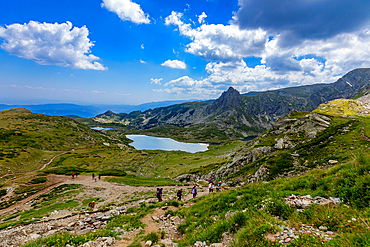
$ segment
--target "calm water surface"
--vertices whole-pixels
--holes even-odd
[[[143,135],[127,135],[125,136],[135,142],[129,144],[138,150],[157,150],[174,151],[178,150],[187,152],[192,153],[200,152],[208,150],[208,144],[198,143],[185,143],[179,142],[169,138],[156,137]]]
[[[91,129],[102,131],[103,130],[109,130],[114,128],[110,128],[98,127],[91,127]]]

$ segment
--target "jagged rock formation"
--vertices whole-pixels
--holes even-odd
[[[101,123],[114,123],[126,126],[129,128],[141,130],[148,129],[155,127],[172,125],[186,128],[195,127],[202,129],[208,126],[212,126],[227,134],[234,137],[240,137],[259,134],[271,128],[278,119],[293,110],[304,111],[310,111],[315,109],[321,104],[325,102],[340,98],[351,98],[364,91],[370,86],[370,69],[356,69],[347,74],[334,83],[328,84],[319,84],[281,89],[272,91],[260,92],[253,92],[242,95],[238,91],[231,87],[218,98],[214,101],[204,102],[191,102],[148,110],[143,112],[137,111],[127,114],[124,113],[116,114],[110,111],[95,117],[94,120]]]

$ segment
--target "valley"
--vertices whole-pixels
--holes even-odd
[[[200,102],[168,107],[176,114],[167,117],[174,123],[182,117],[188,119],[188,107],[193,107],[194,113],[201,110],[212,112],[212,104],[229,115],[214,116],[213,122],[184,126],[174,124],[149,128],[133,127],[133,123],[142,117],[128,119],[128,115],[105,114],[92,119],[81,119],[35,114],[23,107],[0,111],[0,246],[111,246],[221,246],[225,247],[254,246],[369,246],[370,216],[370,156],[370,103],[366,85],[359,83],[358,89],[347,93],[348,98],[338,98],[328,101],[324,96],[315,108],[282,110],[258,119],[269,119],[268,124],[253,132],[240,132],[234,125],[242,122],[234,109],[243,109],[242,114],[247,110],[240,105],[250,96],[240,95],[235,89],[230,89],[212,103]],[[209,142],[208,151],[191,153],[182,151],[136,150],[128,144],[132,141],[124,136],[131,133],[164,136],[187,142],[196,141]],[[221,192],[208,193],[209,180],[221,183]],[[351,85],[357,85],[353,80],[367,78],[361,69],[360,74],[350,74],[345,81],[351,77]],[[155,194],[156,188],[163,188],[163,202],[159,202]],[[113,128],[102,131],[90,129],[93,124]],[[239,140],[252,133],[259,135],[250,141]],[[197,197],[192,199],[191,189],[196,183],[198,191]],[[177,201],[176,193],[183,188],[183,201]],[[281,94],[294,89],[287,89],[272,93]],[[152,112],[164,111],[169,109],[156,108]],[[319,89],[321,97],[327,84]],[[93,200],[96,204],[93,209],[88,206]],[[229,125],[224,123],[231,120],[236,121]],[[226,127],[220,133],[220,126]],[[130,122],[126,126],[122,121]]]

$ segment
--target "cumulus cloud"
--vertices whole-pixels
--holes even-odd
[[[141,62],[139,63],[146,64],[147,62],[141,59],[139,61]]]
[[[356,0],[349,1],[341,0],[330,0],[320,1],[304,0],[298,1],[284,0],[280,1],[272,0],[239,0],[240,8],[236,15],[236,21],[240,28],[249,30],[259,28],[266,30],[273,35],[282,34],[281,42],[283,46],[287,46],[301,42],[307,39],[323,39],[330,38],[342,33],[346,33],[360,30],[364,28],[368,28],[370,23],[370,1]]]
[[[302,59],[299,63],[303,67],[308,69],[311,74],[308,74],[303,71],[290,71],[282,74],[269,68],[264,65],[259,65],[253,68],[248,67],[246,63],[242,60],[237,62],[212,62],[207,64],[206,69],[208,75],[206,79],[196,80],[187,76],[184,76],[168,82],[163,86],[168,87],[161,91],[164,92],[178,94],[185,94],[196,95],[200,98],[206,99],[210,97],[217,97],[231,85],[241,92],[268,90],[276,89],[293,86],[304,85],[320,82],[332,82],[339,78],[332,75],[329,71],[323,70],[323,64],[314,59]],[[324,81],[318,81],[319,79]]]
[[[216,61],[228,61],[232,60],[237,61],[244,57],[253,56],[259,56],[265,47],[264,47],[268,38],[267,33],[261,29],[249,30],[240,30],[237,25],[209,24],[211,25],[204,24],[195,29],[191,29],[191,24],[187,24],[182,21],[183,14],[173,11],[170,16],[165,18],[165,25],[173,25],[178,26],[180,34],[189,38],[192,41],[186,47],[186,52],[190,53],[207,60]]]
[[[152,78],[149,80],[151,80],[151,84],[154,84],[161,85],[161,80],[162,82],[163,78],[156,79]]]
[[[97,62],[100,58],[91,54],[91,48],[95,44],[88,38],[89,32],[86,26],[80,28],[74,27],[70,21],[62,24],[40,23],[35,21],[31,21],[27,24],[17,24],[7,25],[4,27],[0,27],[0,37],[4,40],[0,47],[12,55],[32,60],[43,65],[55,65],[65,67],[70,67],[76,69],[107,70],[101,63]]]
[[[150,23],[149,16],[148,14],[144,13],[139,4],[135,3],[130,0],[103,0],[103,2],[101,6],[106,8],[109,11],[113,12],[117,14],[121,20],[126,21],[130,21],[137,24],[148,24]]]
[[[285,87],[322,83],[334,82],[341,76],[353,69],[364,67],[370,67],[370,39],[369,22],[370,18],[367,14],[370,4],[364,1],[357,1],[353,2],[359,9],[347,5],[346,1],[335,1],[331,0],[321,1],[304,0],[300,1],[281,1],[282,7],[277,6],[276,1],[268,0],[257,1],[253,0],[240,0],[241,8],[228,25],[202,23],[199,27],[193,29],[192,24],[183,22],[183,14],[175,12],[165,18],[165,25],[175,25],[181,35],[190,39],[185,51],[211,62],[206,65],[207,78],[195,79],[185,76],[172,80],[164,84],[163,92],[182,94],[197,94],[199,98],[206,98],[213,94],[216,97],[231,85],[242,92],[278,89]],[[354,19],[342,25],[336,25],[341,22],[341,15],[350,14]],[[255,58],[261,63],[250,67],[247,62]],[[331,15],[338,15],[328,23]],[[333,9],[325,7],[331,4]],[[329,16],[324,16],[327,10]],[[317,6],[318,10],[314,11]]]
[[[166,61],[160,65],[165,66],[172,68],[179,69],[186,69],[186,65],[185,62],[177,60],[168,60]]]
[[[202,12],[202,13],[203,14],[199,15],[198,20],[199,24],[200,24],[204,23],[204,19],[208,16],[204,13],[206,12]]]
[[[144,49],[144,44],[142,44],[141,47],[141,49]]]

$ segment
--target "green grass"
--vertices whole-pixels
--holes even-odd
[[[280,220],[285,219],[291,227],[298,227],[302,224],[314,224],[315,227],[324,226],[330,230],[339,233],[335,239],[327,243],[321,243],[320,239],[310,236],[306,236],[293,242],[288,246],[302,246],[303,242],[308,241],[304,246],[348,246],[366,246],[370,244],[369,231],[359,218],[362,218],[369,223],[370,219],[370,156],[359,154],[352,157],[351,161],[343,165],[336,165],[326,170],[313,170],[304,176],[287,179],[279,179],[265,183],[251,184],[241,188],[198,198],[196,204],[189,208],[183,208],[175,213],[180,216],[186,216],[186,222],[177,228],[185,235],[184,240],[180,241],[180,246],[192,245],[197,241],[205,241],[209,243],[219,242],[223,232],[236,233],[232,246],[278,246],[274,243],[269,242],[262,236],[266,233],[274,233],[279,230],[277,224],[287,224]],[[285,204],[283,198],[292,194],[328,197],[339,197],[344,203],[334,208],[328,208],[316,205],[311,206],[303,212],[297,212]],[[228,219],[223,216],[229,211],[240,212]],[[267,198],[271,202],[261,211],[262,205]],[[354,217],[358,221],[351,221]],[[243,209],[247,212],[242,213]]]
[[[38,177],[33,179],[29,182],[32,184],[38,184],[47,182],[47,178],[45,177]]]
[[[104,181],[111,182],[135,186],[160,186],[177,185],[181,185],[182,183],[166,178],[156,178],[138,177],[130,175],[128,176],[119,178],[113,177],[104,179],[106,180]]]

